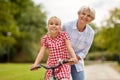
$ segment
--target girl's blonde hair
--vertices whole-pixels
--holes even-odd
[[[49,22],[52,18],[56,18],[59,22],[61,26],[61,19],[55,16],[53,16],[49,18],[48,22],[49,24]]]
[[[61,19],[55,16],[51,16],[53,17],[50,17],[48,21],[48,26],[50,21],[50,20],[54,18],[58,20],[60,27],[61,25]],[[49,29],[46,30],[48,30],[47,35],[49,33]],[[60,29],[61,31],[61,26]]]

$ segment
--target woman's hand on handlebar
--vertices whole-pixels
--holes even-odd
[[[73,65],[77,63],[78,63],[78,59],[74,58],[70,58],[69,61],[69,63],[67,64]]]

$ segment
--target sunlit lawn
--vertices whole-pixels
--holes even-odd
[[[12,64],[14,63],[10,64],[6,63],[8,64],[0,64],[0,80],[43,80],[43,77],[45,73],[45,69],[42,68],[36,71],[31,71],[29,70],[31,65],[32,64],[26,64],[28,63],[24,64]]]
[[[7,62],[6,64],[4,63],[5,64],[0,63],[0,80],[43,80],[43,76],[45,75],[45,69],[41,68],[39,70],[35,71],[30,71],[30,68],[31,64],[24,63],[24,64],[10,63],[8,64]],[[107,62],[107,64],[109,64],[113,66],[116,70],[120,72],[120,65],[119,65],[115,62],[109,62],[111,63]],[[92,62],[90,62],[86,64],[88,64],[88,65]],[[95,61],[94,63],[96,63]],[[106,63],[105,61],[104,63]],[[101,64],[103,64],[102,62]]]

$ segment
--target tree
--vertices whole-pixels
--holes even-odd
[[[0,7],[1,8],[0,11],[0,38],[3,38],[1,39],[0,40],[0,50],[3,50],[0,54],[3,54],[4,53],[6,56],[7,52],[3,52],[5,51],[6,51],[7,46],[4,45],[6,45],[10,44],[10,48],[11,60],[16,61],[28,61],[32,60],[32,56],[37,50],[39,46],[38,47],[39,38],[47,31],[45,27],[46,25],[46,12],[44,12],[40,9],[42,9],[41,5],[34,5],[34,3],[30,0],[1,0]],[[6,32],[11,32],[12,35],[8,38],[8,35],[7,37]],[[5,38],[6,40],[3,39]],[[4,46],[5,46],[6,47],[2,47]],[[6,13],[7,12],[9,13]],[[4,44],[3,43],[4,41]]]
[[[14,18],[14,16],[17,12],[17,10],[16,9],[12,9],[12,7],[16,7],[16,5],[4,0],[1,0],[0,5],[0,55],[6,54],[6,50],[7,46],[11,46],[16,44],[17,42],[16,38],[13,36],[19,36],[20,31],[18,30],[17,30],[16,26],[17,26],[16,22]],[[9,35],[12,34],[12,36]]]
[[[102,26],[99,30],[96,37],[95,36],[95,41],[97,44],[97,45],[100,49],[100,50],[109,52],[109,53],[113,54],[118,52],[118,34],[119,30],[118,32],[119,28],[116,23],[118,23],[116,22],[120,20],[120,8],[116,8],[110,11],[110,17],[106,20],[104,22]]]

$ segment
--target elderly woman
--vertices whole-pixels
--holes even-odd
[[[94,30],[87,24],[89,23],[95,19],[95,10],[92,8],[88,6],[84,6],[80,8],[78,12],[78,19],[67,23],[64,23],[62,27],[62,30],[67,32],[69,34],[72,45],[72,46],[79,61],[77,64],[73,65],[71,65],[71,71],[72,79],[75,80],[84,80],[84,59],[88,53],[89,50],[93,41],[94,37]]]

